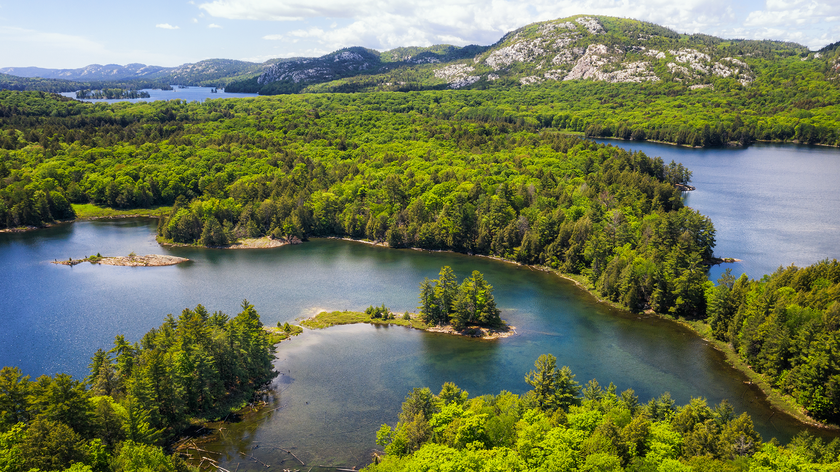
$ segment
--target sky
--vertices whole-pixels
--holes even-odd
[[[402,46],[493,44],[507,32],[530,23],[580,14],[599,14],[643,20],[666,26],[680,33],[704,33],[726,38],[767,39],[798,42],[814,50],[840,40],[840,0],[748,0],[736,2],[717,0],[435,0],[148,0],[138,3],[107,0],[81,0],[70,2],[51,0],[0,0],[0,67],[78,68],[91,64],[118,64],[139,63],[169,67],[216,57],[260,62],[277,57],[318,56],[346,47],[361,46],[382,51]]]

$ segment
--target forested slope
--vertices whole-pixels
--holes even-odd
[[[684,206],[675,184],[688,182],[691,172],[682,166],[563,134],[557,128],[585,126],[575,114],[552,107],[552,89],[497,93],[474,91],[301,95],[240,100],[214,100],[201,104],[178,101],[94,106],[40,93],[0,92],[0,226],[40,225],[74,216],[72,203],[92,203],[119,209],[173,204],[172,214],[160,221],[159,236],[172,242],[218,246],[242,237],[306,238],[333,235],[384,241],[395,248],[409,246],[493,255],[525,263],[543,265],[574,276],[603,297],[635,311],[651,309],[659,313],[713,322],[718,338],[733,345],[758,372],[765,373],[776,388],[789,393],[815,418],[837,422],[840,402],[838,350],[831,347],[809,354],[817,346],[835,346],[838,275],[831,262],[801,270],[826,273],[818,285],[790,285],[788,278],[772,275],[770,296],[751,295],[722,303],[706,278],[706,267],[713,254],[715,232],[709,219]],[[735,292],[760,294],[768,281],[725,281]],[[816,290],[820,297],[791,296],[785,285],[797,293]],[[581,97],[581,107],[594,98]]]
[[[68,470],[75,472],[186,471],[191,469],[177,456],[168,456],[160,447],[180,437],[195,419],[213,419],[225,416],[252,400],[255,391],[273,377],[272,353],[267,334],[254,307],[243,300],[241,312],[232,318],[221,312],[211,313],[199,304],[194,310],[186,309],[176,318],[169,314],[159,329],[153,329],[138,342],[129,342],[121,335],[116,337],[112,350],[95,352],[87,379],[73,379],[69,375],[43,376],[33,380],[13,366],[0,369],[0,471],[11,472]]]

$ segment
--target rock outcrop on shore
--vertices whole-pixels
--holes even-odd
[[[73,266],[83,262],[89,262],[93,264],[134,267],[154,267],[174,265],[189,261],[191,259],[167,255],[160,255],[152,254],[141,256],[134,255],[113,257],[98,257],[94,256],[83,259],[72,259],[57,261],[53,261],[54,264]]]

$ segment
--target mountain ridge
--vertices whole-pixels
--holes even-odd
[[[678,82],[693,88],[710,88],[721,80],[747,86],[756,78],[755,65],[762,60],[772,61],[796,56],[806,60],[835,55],[840,51],[834,43],[816,53],[799,44],[781,41],[725,39],[703,34],[682,34],[665,27],[644,21],[597,15],[576,15],[570,17],[533,23],[504,34],[496,43],[488,46],[470,45],[462,47],[444,44],[425,47],[401,47],[382,52],[357,46],[343,48],[319,57],[279,58],[260,63],[223,59],[210,59],[168,68],[134,63],[123,66],[93,64],[79,69],[0,68],[0,73],[29,77],[83,81],[102,80],[150,80],[173,84],[224,87],[230,92],[253,92],[265,94],[316,92],[402,91],[428,89],[484,88],[502,86],[525,86],[579,79],[608,82]]]

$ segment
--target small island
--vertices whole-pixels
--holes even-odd
[[[139,256],[132,252],[128,256],[106,257],[99,254],[80,259],[55,260],[51,263],[63,265],[74,266],[83,262],[88,262],[92,264],[135,267],[152,267],[169,266],[178,264],[189,261],[189,259],[175,256],[154,254]]]
[[[436,280],[425,279],[420,285],[420,312],[397,315],[383,305],[379,307],[370,306],[365,312],[343,311],[321,312],[311,318],[301,321],[300,325],[312,329],[321,329],[336,325],[365,323],[383,325],[398,325],[426,331],[490,339],[506,338],[516,334],[515,327],[509,326],[501,319],[492,294],[493,287],[487,282],[479,271],[473,271],[472,276],[465,279],[459,287],[454,272],[449,266],[444,266],[440,272],[440,278]]]

